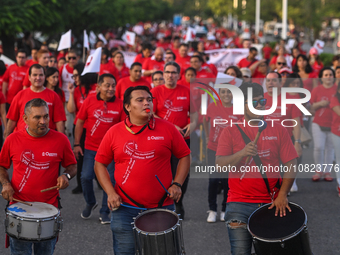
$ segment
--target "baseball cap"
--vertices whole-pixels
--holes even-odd
[[[289,68],[287,67],[283,67],[285,68],[281,68],[278,73],[282,74],[282,73],[286,72],[290,74],[294,72]]]
[[[242,74],[242,76],[249,77],[250,79],[251,75],[251,70],[249,68],[243,67],[245,68],[241,68],[240,70]]]

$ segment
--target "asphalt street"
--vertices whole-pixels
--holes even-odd
[[[340,230],[340,199],[336,191],[336,184],[335,180],[331,183],[323,181],[317,183],[313,183],[310,178],[306,179],[298,179],[298,185],[299,191],[291,195],[289,200],[298,204],[303,207],[307,214],[308,220],[308,231],[310,238],[310,244],[314,255],[327,255],[340,254],[340,244],[339,240]],[[99,215],[99,209],[96,209],[91,219],[87,220],[82,219],[80,215],[85,205],[83,196],[71,194],[71,190],[75,187],[76,181],[72,180],[69,188],[61,191],[62,203],[63,207],[62,214],[64,221],[64,228],[60,235],[59,241],[54,254],[59,255],[96,255],[113,254],[111,231],[109,225],[101,225],[98,219]],[[202,178],[191,178],[188,190],[184,200],[186,214],[183,224],[183,228],[186,254],[191,255],[215,255],[230,254],[230,247],[228,239],[227,229],[224,222],[208,223],[206,221],[208,206],[207,197],[208,179]],[[5,234],[3,222],[5,217],[5,211],[6,202],[0,198],[0,209],[1,207],[0,219],[2,231],[0,231],[0,254],[10,254],[10,250],[5,248]],[[312,152],[312,148],[304,149],[304,158],[303,163],[313,163]],[[96,197],[100,203],[102,196],[101,191],[96,186]],[[219,207],[222,200],[222,194],[218,195]]]

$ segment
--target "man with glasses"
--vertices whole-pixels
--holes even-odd
[[[267,203],[272,203],[269,209],[275,210],[275,216],[282,217],[287,215],[291,210],[288,204],[287,196],[294,180],[295,174],[292,169],[296,164],[297,155],[291,142],[287,130],[279,124],[276,123],[273,128],[269,122],[267,128],[263,130],[256,145],[254,140],[258,132],[258,125],[262,123],[261,120],[263,116],[257,115],[251,112],[248,105],[248,88],[252,88],[253,101],[251,102],[256,110],[264,110],[268,103],[264,97],[262,86],[256,83],[245,83],[239,87],[243,93],[245,103],[244,108],[244,117],[237,121],[237,125],[233,124],[223,130],[219,140],[216,155],[216,164],[220,166],[235,167],[236,171],[230,171],[228,180],[229,186],[226,213],[225,218],[227,226],[232,255],[242,254],[247,255],[251,255],[252,237],[247,229],[247,224],[249,216],[260,206]],[[263,166],[280,166],[280,162],[290,170],[284,174],[282,179],[279,172],[272,171],[268,171],[266,175],[268,183],[268,189],[265,180],[257,169],[254,160],[255,155],[258,155]],[[247,144],[244,140],[241,131],[252,141]],[[255,171],[243,171],[245,167],[250,167]],[[251,157],[247,164],[246,161],[249,156]]]
[[[157,87],[157,86],[165,84],[164,83],[163,72],[161,71],[157,71],[153,73],[152,76],[152,83],[153,87]]]
[[[171,61],[175,61],[176,60],[176,56],[174,52],[170,50],[167,50],[165,54],[164,62],[167,63]]]
[[[162,47],[158,47],[155,51],[153,56],[150,58],[146,59],[142,65],[142,71],[143,75],[148,82],[151,83],[152,81],[152,74],[157,71],[162,71],[165,63],[163,59],[164,54],[164,50]]]
[[[288,119],[292,119],[295,121],[285,121],[284,124],[285,125],[289,135],[294,142],[294,146],[299,158],[302,154],[302,150],[300,137],[301,133],[301,124],[300,117],[302,116],[302,112],[293,104],[286,104],[286,115],[281,115],[281,109],[282,105],[281,98],[282,76],[278,73],[274,72],[269,72],[266,78],[266,85],[267,91],[264,95],[264,98],[268,100],[265,108],[267,110],[271,108],[273,104],[273,96],[275,96],[273,93],[273,88],[277,88],[277,105],[276,110],[271,114],[264,117],[269,121],[271,119],[276,121],[274,122],[280,123],[284,120]],[[289,98],[289,94],[287,94],[287,98]]]
[[[116,82],[114,76],[111,74],[104,74],[99,77],[98,84],[98,93],[95,97],[93,96],[86,98],[77,115],[78,118],[75,129],[74,148],[74,153],[77,159],[78,159],[80,155],[84,156],[83,163],[83,167],[81,175],[81,180],[84,198],[86,202],[86,206],[81,214],[82,219],[89,219],[97,205],[93,187],[93,179],[95,178],[94,167],[94,160],[101,141],[106,133],[112,126],[125,119],[125,114],[123,110],[123,101],[115,97]],[[101,224],[109,224],[111,221],[109,216],[110,211],[107,205],[107,195],[103,190],[102,206],[100,210],[100,218]],[[80,142],[85,121],[87,126],[86,128],[85,149],[84,153],[80,145]],[[110,163],[108,167],[111,182],[114,183],[114,163]]]
[[[176,62],[168,62],[164,68],[164,74],[165,84],[154,88],[151,91],[154,97],[153,102],[153,108],[154,116],[168,121],[174,124],[176,128],[184,138],[188,146],[190,147],[190,134],[194,129],[196,125],[197,113],[190,114],[190,121],[193,123],[188,123],[188,116],[190,112],[190,89],[181,85],[176,84],[179,78],[180,68]],[[184,216],[184,210],[182,201],[188,184],[188,176],[182,186],[183,194],[179,201],[175,203],[176,205],[176,211],[183,220]],[[171,161],[171,166],[173,177],[175,177],[179,159],[172,154]]]
[[[279,72],[282,68],[287,67],[287,62],[285,57],[283,56],[278,56],[276,62],[276,70],[274,71]]]
[[[251,47],[250,49],[249,47],[249,53],[247,57],[242,59],[241,59],[237,65],[240,68],[246,67],[249,68],[258,61],[256,58],[258,51],[255,47]]]
[[[23,89],[23,81],[29,67],[25,64],[26,62],[26,54],[25,50],[21,49],[19,49],[16,56],[16,63],[8,67],[3,77],[2,92],[6,99],[6,111],[8,111],[10,105],[14,97],[17,93]]]

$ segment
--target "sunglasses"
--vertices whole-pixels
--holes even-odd
[[[253,100],[252,103],[253,103],[253,107],[256,108],[259,103],[261,106],[265,106],[267,102],[267,99],[263,98],[258,100]]]
[[[75,60],[76,60],[76,57],[68,57],[69,61],[70,59]]]
[[[285,66],[287,64],[284,62],[277,62],[278,65],[281,65]]]
[[[158,78],[160,79],[155,78],[157,79],[153,79],[153,81],[161,81],[165,79],[161,78]]]

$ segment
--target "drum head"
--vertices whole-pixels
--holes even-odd
[[[135,220],[135,227],[142,231],[147,232],[162,232],[167,230],[173,227],[179,222],[179,218],[177,214],[171,211],[163,209],[152,209],[154,210],[149,210],[144,212],[137,216]]]
[[[268,210],[268,209],[271,204],[267,204],[259,208],[249,217],[248,224],[248,229],[251,234],[255,237],[259,239],[270,240],[277,240],[288,239],[292,236],[294,236],[300,232],[304,227],[307,223],[307,217],[303,209],[299,206],[290,202],[289,205],[292,211],[290,212],[286,209],[286,216],[282,217],[278,216],[275,216],[275,208]]]
[[[7,208],[7,211],[16,216],[27,218],[31,218],[35,219],[52,217],[57,215],[60,212],[57,208],[52,205],[46,203],[36,202],[31,202],[32,206],[20,203],[16,203],[11,205]]]

